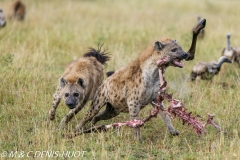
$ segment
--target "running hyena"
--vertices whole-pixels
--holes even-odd
[[[103,65],[109,60],[109,56],[105,51],[101,52],[101,47],[96,50],[94,48],[90,48],[88,52],[86,53],[80,58],[70,63],[63,74],[59,81],[59,84],[55,93],[53,97],[53,101],[51,110],[49,112],[49,119],[51,120],[55,119],[55,112],[62,98],[70,110],[68,114],[63,118],[61,122],[60,127],[64,127],[71,119],[74,115],[78,113],[84,106],[88,100],[92,100],[93,97],[96,91],[103,81],[104,77]]]

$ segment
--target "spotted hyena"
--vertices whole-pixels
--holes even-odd
[[[10,11],[9,18],[11,19],[15,19],[21,21],[23,21],[25,17],[26,12],[26,8],[25,4],[21,1],[19,0],[15,0],[17,1],[14,1],[10,7]]]
[[[109,60],[109,56],[105,51],[101,51],[101,47],[99,47],[98,50],[92,48],[80,58],[70,63],[65,70],[59,81],[59,84],[55,93],[53,96],[52,108],[49,112],[49,119],[51,120],[55,119],[55,113],[58,106],[62,98],[67,107],[70,109],[69,113],[63,118],[61,122],[59,127],[63,127],[70,121],[72,117],[76,114],[83,108],[87,101],[92,100],[93,96],[98,88],[102,83],[104,78],[103,65]]]
[[[164,65],[160,65],[164,70],[169,66],[179,67],[182,68],[184,63],[180,62],[184,59],[189,60],[195,59],[194,58],[196,47],[197,37],[200,32],[200,30],[204,28],[207,21],[204,19],[194,28],[193,33],[192,43],[190,48],[188,52],[184,52],[179,44],[174,40],[167,38],[155,41],[149,44],[143,52],[133,61],[125,67],[116,71],[116,72],[106,79],[104,83],[98,88],[88,112],[80,122],[75,129],[75,132],[81,132],[82,128],[87,122],[91,120],[91,124],[95,124],[101,120],[106,120],[116,116],[123,112],[130,113],[130,120],[139,119],[139,114],[141,109],[147,105],[157,101],[158,93],[160,85],[159,74],[159,70],[158,66],[162,59],[164,59]],[[173,126],[170,118],[165,111],[160,111],[159,115],[160,114],[164,121],[170,133],[174,135],[178,135],[180,133]],[[139,140],[140,134],[140,128],[134,128],[134,138]],[[102,112],[98,114],[99,110],[106,104],[107,105],[106,109]]]

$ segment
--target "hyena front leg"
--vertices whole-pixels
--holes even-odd
[[[130,101],[129,103],[128,101],[129,112],[131,121],[132,120],[137,120],[141,117],[139,117],[140,108],[141,106],[139,102]],[[137,128],[133,128],[133,135],[135,140],[140,140],[140,127],[135,127]]]
[[[74,116],[75,115],[84,107],[87,101],[85,98],[82,103],[81,103],[75,108],[70,110],[68,114],[65,116],[64,117],[61,121],[58,128],[61,129],[63,129],[67,124]]]
[[[50,120],[54,120],[55,118],[55,116],[56,110],[61,100],[61,88],[59,85],[56,91],[53,96],[53,98],[52,107],[50,111],[49,109],[49,118]]]
[[[83,126],[89,121],[92,120],[95,115],[97,115],[97,114],[100,110],[105,104],[106,102],[105,103],[105,98],[100,96],[101,97],[95,97],[87,113],[80,122],[75,128],[74,132],[76,133],[82,130]],[[96,94],[97,96],[97,93]]]
[[[168,129],[168,131],[172,134],[170,135],[175,135],[173,136],[178,135],[179,135],[179,131],[175,129],[171,121],[171,119],[168,114],[168,112],[167,114],[164,110],[163,112],[160,108],[159,113],[159,114],[162,118],[164,122]],[[154,107],[155,107],[153,104],[151,105]],[[163,102],[162,105],[164,106]]]

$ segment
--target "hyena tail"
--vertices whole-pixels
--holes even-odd
[[[110,71],[106,72],[107,77],[109,77],[114,74],[114,71]]]
[[[98,61],[104,65],[105,63],[106,65],[106,62],[110,60],[109,53],[106,52],[106,50],[101,51],[103,44],[97,47],[99,48],[97,50],[93,48],[90,47],[87,53],[84,54],[83,57],[95,57]]]

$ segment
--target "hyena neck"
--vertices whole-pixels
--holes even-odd
[[[154,51],[153,46],[151,49],[147,48],[148,50],[149,51],[144,53],[148,53],[147,57],[146,55],[142,55],[140,56],[141,62],[140,60],[141,64],[140,65],[142,70],[143,76],[149,80],[153,82],[159,81],[159,77],[157,63],[159,57],[154,53]]]
[[[158,78],[158,68],[156,62],[151,59],[147,59],[149,60],[146,60],[144,64],[146,65],[143,65],[142,70],[143,74],[146,75],[151,79],[156,80],[154,79]]]

